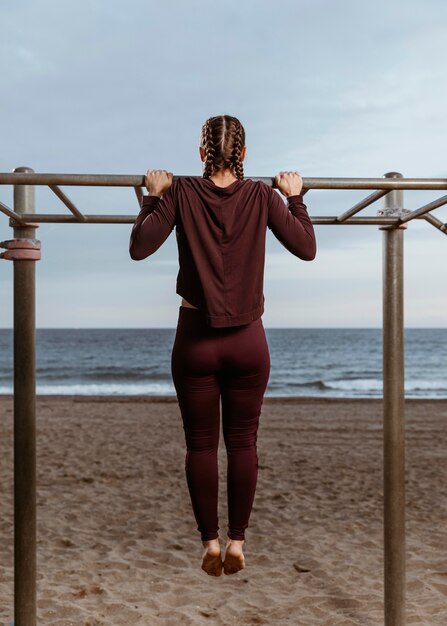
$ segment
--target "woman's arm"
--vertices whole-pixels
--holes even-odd
[[[129,254],[133,260],[142,260],[153,254],[157,251],[167,238],[174,228],[176,220],[177,198],[177,184],[171,184],[165,193],[161,197],[162,191],[160,188],[151,187],[147,184],[150,194],[143,196],[141,200],[141,210],[135,221],[131,232],[129,246]]]
[[[303,182],[298,172],[280,172],[275,178],[275,182],[279,190],[287,197],[288,207],[286,207],[283,201],[273,189],[269,188],[268,225],[276,237],[286,248],[290,252],[303,260],[313,260],[316,255],[316,241],[313,226],[301,193]]]

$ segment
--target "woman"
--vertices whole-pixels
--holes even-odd
[[[275,178],[275,184],[288,200],[288,208],[275,191],[263,182],[244,178],[243,163],[246,153],[244,129],[239,120],[227,114],[208,119],[201,130],[199,153],[204,166],[203,177],[180,177],[174,183],[172,173],[148,169],[145,180],[149,195],[142,197],[141,210],[132,229],[129,250],[132,259],[141,260],[157,251],[175,226],[180,265],[175,292],[182,297],[171,360],[171,370],[183,423],[186,445],[185,472],[193,510],[203,545],[202,568],[209,575],[233,574],[245,567],[243,546],[254,499],[258,473],[257,436],[262,403],[270,372],[270,354],[261,317],[264,310],[263,287],[266,231],[267,226],[291,253],[303,260],[314,260],[316,253],[315,234],[303,200],[301,176],[296,172],[280,172]],[[222,405],[222,425],[227,454],[228,533],[224,557],[222,561],[218,532],[218,470],[217,459],[220,423],[220,401]]]

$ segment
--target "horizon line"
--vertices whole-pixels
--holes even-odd
[[[99,326],[95,327],[89,326],[82,326],[78,327],[70,326],[35,327],[36,330],[176,330],[176,326],[137,326],[133,327],[125,326],[114,326],[110,327],[104,326]],[[295,326],[264,326],[264,328],[275,330],[307,330],[383,330],[383,326]],[[447,330],[447,326],[404,326],[404,330],[419,329]],[[9,327],[0,327],[0,330],[14,330],[13,326]],[[231,327],[222,327],[225,328],[233,328]]]

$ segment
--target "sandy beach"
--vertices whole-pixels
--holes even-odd
[[[383,622],[383,551],[382,400],[265,398],[258,436],[259,471],[257,490],[244,550],[247,567],[236,574],[213,577],[200,570],[202,547],[190,503],[184,472],[184,435],[176,398],[55,396],[37,396],[38,441],[38,623],[44,626],[218,625],[381,626]],[[407,625],[446,626],[447,617],[447,400],[406,400],[406,483]],[[12,396],[1,396],[1,459],[2,495],[0,522],[0,624],[10,625],[13,620],[13,566]],[[224,549],[227,529],[226,504],[226,452],[221,434],[219,457],[219,516],[221,545]]]

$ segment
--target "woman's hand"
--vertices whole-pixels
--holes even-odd
[[[173,174],[164,170],[148,170],[145,177],[145,184],[150,196],[153,195],[160,196],[170,187],[173,181]]]
[[[300,194],[303,186],[303,182],[301,177],[298,172],[287,172],[281,171],[275,178],[275,182],[276,186],[280,191],[283,195],[287,197]]]

